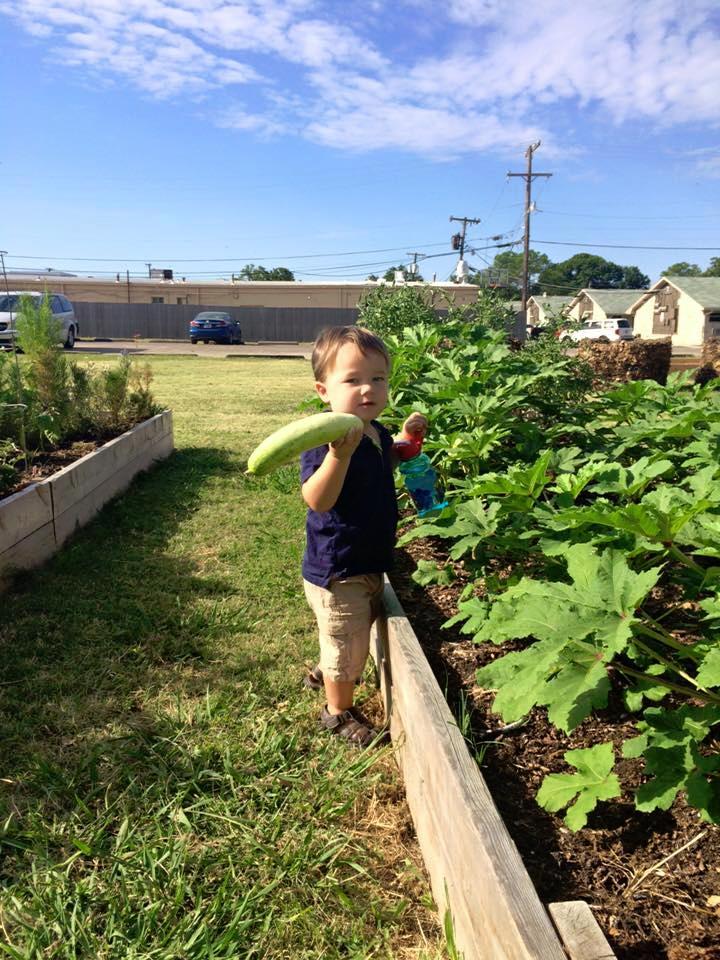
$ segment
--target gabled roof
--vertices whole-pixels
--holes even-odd
[[[705,309],[720,310],[720,277],[683,277],[671,276],[666,278],[669,282],[692,298]]]
[[[658,290],[668,283],[694,300],[705,310],[720,311],[720,277],[701,277],[663,276],[648,290],[643,292],[632,305],[633,312]]]
[[[528,299],[531,300],[544,310],[553,313],[560,313],[564,307],[570,303],[573,298],[570,296],[561,296],[555,295],[551,296],[533,295]]]
[[[647,292],[634,289],[605,289],[583,288],[573,299],[570,305],[571,309],[584,294],[592,300],[608,315],[628,314],[641,294]]]

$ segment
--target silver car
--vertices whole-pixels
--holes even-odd
[[[20,307],[21,296],[30,296],[38,307],[41,302],[44,294],[37,291],[11,291],[6,293],[0,293],[0,348],[10,349],[13,345],[15,334],[15,320]],[[48,294],[53,317],[60,322],[62,331],[61,344],[66,349],[72,349],[79,333],[79,328],[72,304],[66,297],[60,294]]]

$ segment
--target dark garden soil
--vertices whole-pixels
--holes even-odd
[[[442,540],[414,541],[399,552],[392,583],[456,717],[464,697],[470,712],[473,743],[480,754],[486,743],[482,772],[543,903],[579,899],[587,901],[620,960],[720,960],[720,829],[701,820],[698,813],[679,798],[669,811],[643,814],[635,810],[631,789],[642,783],[642,763],[638,760],[621,760],[616,768],[625,791],[620,799],[601,804],[590,816],[587,827],[575,834],[567,829],[561,815],[547,814],[534,799],[543,777],[550,772],[571,772],[563,757],[565,751],[613,740],[617,747],[636,731],[619,695],[612,696],[608,708],[589,718],[568,736],[549,725],[544,710],[535,709],[520,728],[501,734],[494,733],[504,722],[491,712],[492,696],[476,686],[475,669],[521,644],[475,644],[456,629],[441,630],[441,624],[455,614],[458,594],[464,585],[461,572],[453,585],[420,587],[410,579],[419,558],[445,562]]]
[[[19,492],[26,487],[48,477],[102,446],[125,430],[115,434],[109,435],[101,439],[86,439],[73,441],[61,447],[34,456],[32,461],[26,469],[17,468],[16,475],[11,484],[0,492],[0,499]]]

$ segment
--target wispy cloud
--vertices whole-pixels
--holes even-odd
[[[356,150],[391,148],[437,157],[487,150],[514,150],[531,138],[542,137],[548,152],[575,146],[552,117],[554,107],[590,108],[594,123],[646,120],[658,127],[691,123],[717,126],[720,121],[720,21],[715,0],[599,0],[592,4],[568,4],[566,0],[542,0],[531,7],[523,0],[454,0],[444,8],[425,0],[405,0],[409,23],[418,22],[418,30],[408,29],[401,64],[393,53],[398,48],[382,29],[384,5],[376,0],[367,16],[348,21],[336,5],[313,0],[1,0],[0,9],[37,37],[52,35],[54,54],[73,67],[120,78],[157,98],[207,95],[221,90],[226,101],[236,85],[250,86],[261,107],[249,113],[244,106],[216,108],[217,122],[265,137],[292,131],[332,147]],[[718,157],[699,158],[698,171],[717,176]]]
[[[254,132],[264,139],[269,139],[276,135],[286,133],[289,129],[287,125],[266,115],[249,113],[239,105],[219,113],[216,119],[217,125],[224,128]]]
[[[711,146],[667,151],[670,156],[678,157],[684,160],[689,160],[696,175],[702,178],[713,179],[720,179],[720,144]]]

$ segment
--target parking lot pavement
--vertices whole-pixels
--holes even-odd
[[[122,352],[135,355],[186,355],[218,358],[239,357],[298,358],[310,359],[313,345],[311,343],[271,342],[264,341],[240,345],[204,344],[192,345],[189,341],[167,340],[89,340],[77,339],[75,349],[84,353],[99,354],[114,354]]]
[[[313,344],[308,342],[273,342],[263,341],[246,343],[242,345],[199,344],[193,345],[189,341],[173,340],[89,340],[77,339],[76,350],[84,353],[101,354],[113,354],[123,352],[141,355],[189,355],[219,358],[234,357],[258,357],[291,358],[301,357],[307,360],[311,359]],[[673,345],[672,352],[673,358],[692,358],[699,361],[703,347],[688,347]],[[570,348],[567,353],[572,356],[577,353],[577,348]]]

